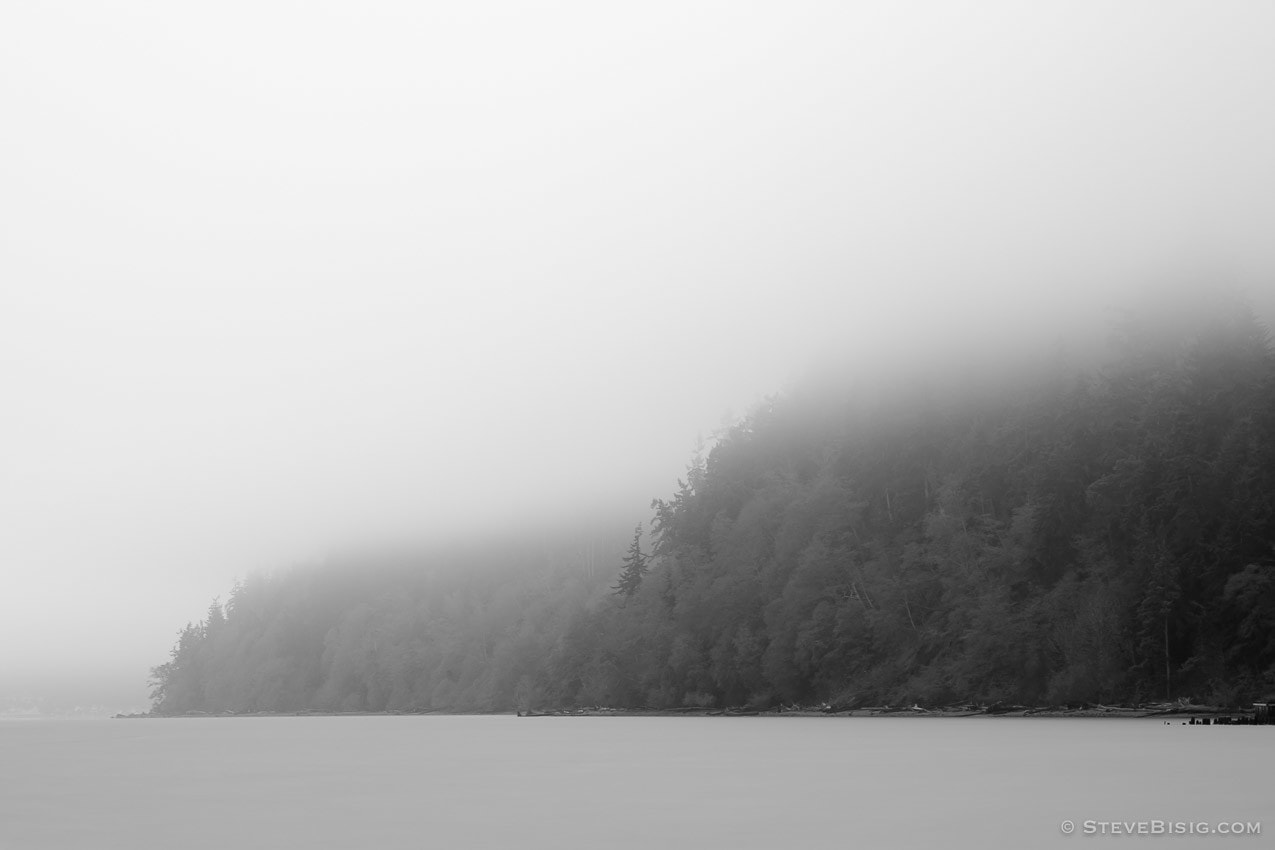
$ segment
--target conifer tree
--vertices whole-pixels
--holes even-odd
[[[633,540],[623,560],[624,565],[616,585],[612,586],[613,592],[626,598],[632,596],[639,588],[643,579],[649,571],[648,556],[641,551],[640,542],[642,527],[640,523],[636,526]]]

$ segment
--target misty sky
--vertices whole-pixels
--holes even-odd
[[[1039,337],[1114,300],[1116,288],[1221,270],[1246,281],[1275,281],[1275,4],[1263,2],[696,3],[14,2],[0,5],[0,686],[38,671],[119,676],[144,700],[145,669],[164,660],[177,630],[249,570],[307,559],[342,541],[406,533],[437,539],[578,513],[647,518],[650,498],[671,494],[697,439],[835,352],[882,364],[997,334]]]

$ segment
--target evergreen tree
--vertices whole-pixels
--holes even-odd
[[[642,527],[640,523],[636,526],[632,542],[623,560],[624,565],[616,585],[612,586],[613,593],[626,597],[631,597],[639,588],[644,578],[649,571],[648,556],[641,551],[640,542]]]

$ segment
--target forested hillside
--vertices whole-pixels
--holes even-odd
[[[907,386],[894,393],[846,386],[775,397],[717,439],[707,456],[696,459],[678,493],[654,503],[647,533],[623,561],[626,541],[617,539],[599,568],[569,550],[529,552],[499,568],[311,567],[252,577],[181,636],[170,661],[154,670],[156,713],[313,709],[486,711],[581,705],[666,707],[828,702],[835,704],[1006,702],[1033,704],[1134,701],[1183,697],[1229,704],[1275,689],[1275,360],[1265,328],[1239,307],[1175,330],[1129,317],[1111,329],[1111,351],[1099,369],[1069,369],[1063,361],[1014,379]]]

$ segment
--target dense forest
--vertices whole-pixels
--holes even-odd
[[[490,711],[575,706],[642,707],[995,703],[1052,704],[1133,702],[1186,697],[1228,706],[1275,689],[1275,359],[1265,327],[1245,307],[1226,305],[1191,323],[1166,324],[1129,315],[1111,327],[1106,353],[1095,366],[1069,366],[1065,355],[991,379],[848,381],[788,392],[759,406],[694,459],[677,493],[653,503],[653,517],[630,539],[611,537],[606,548],[518,540],[484,563],[482,554],[386,564],[336,562],[252,576],[181,634],[170,661],[153,670],[154,713],[332,710]]]

